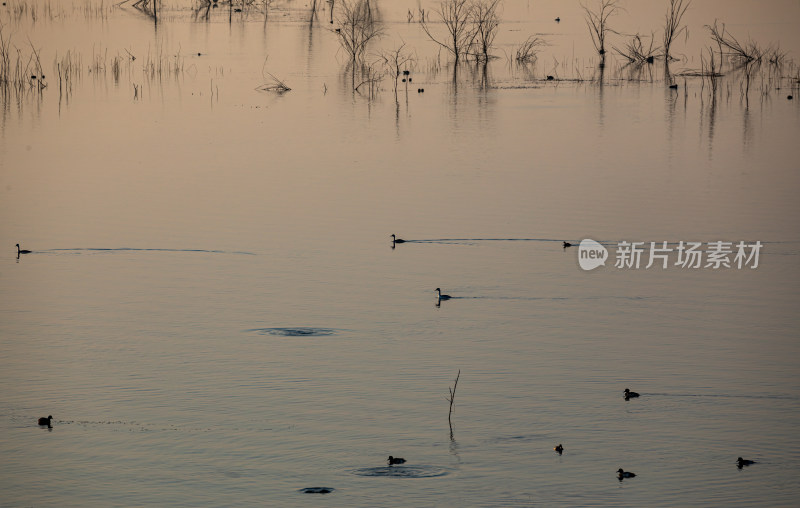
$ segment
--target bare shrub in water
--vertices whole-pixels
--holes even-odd
[[[472,0],[442,0],[439,9],[435,11],[447,30],[447,35],[442,41],[433,35],[426,21],[421,21],[421,26],[430,39],[446,49],[453,55],[456,65],[474,41],[475,35],[473,20],[473,14],[474,4]]]
[[[410,73],[416,62],[414,55],[405,49],[405,42],[401,46],[390,51],[385,51],[380,54],[384,64],[389,70],[389,75],[393,77],[393,89],[396,101],[398,97],[398,83],[402,74],[403,80],[407,85],[408,81],[411,77]]]
[[[622,10],[617,0],[598,0],[598,6],[594,8],[582,2],[581,6],[585,13],[585,19],[591,35],[593,44],[600,55],[606,54],[605,45],[606,37],[609,32],[613,32],[609,25],[609,18]]]
[[[487,61],[489,57],[489,51],[497,34],[500,21],[498,9],[501,4],[501,0],[475,0],[472,11],[472,18],[474,35],[473,44],[475,58],[478,60]]]
[[[670,53],[671,46],[673,42],[681,33],[685,33],[688,37],[688,30],[686,25],[681,26],[681,21],[686,11],[691,3],[691,0],[684,2],[684,0],[669,0],[669,8],[665,16],[665,22],[663,40],[664,57],[668,61],[673,59]]]
[[[367,45],[370,41],[383,35],[382,29],[373,18],[371,8],[368,0],[341,0],[339,12],[336,17],[339,27],[335,32],[343,49],[350,55],[352,61],[362,61]]]

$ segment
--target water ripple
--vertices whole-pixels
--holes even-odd
[[[293,337],[318,336],[323,336],[334,335],[338,330],[326,328],[302,327],[270,327],[268,328],[260,328],[245,330],[248,332],[253,332],[265,335]]]
[[[440,477],[449,474],[449,471],[442,467],[421,465],[419,466],[404,466],[395,465],[388,466],[361,468],[355,469],[351,471],[354,475],[370,477],[386,477],[409,478],[427,478]]]

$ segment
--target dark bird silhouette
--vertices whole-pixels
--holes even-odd
[[[564,241],[563,243],[563,247],[565,248],[570,247],[573,245],[569,242]]]
[[[678,85],[676,84],[673,84],[669,85],[669,88],[672,89],[677,89],[678,87]]]
[[[18,250],[18,256],[21,254],[28,254],[32,252],[33,251],[27,250],[21,250],[20,248],[20,244],[16,244],[16,246]]]
[[[618,478],[621,480],[625,478],[632,478],[636,476],[636,474],[631,472],[626,472],[621,468],[617,470],[618,476]]]
[[[742,457],[738,457],[737,460],[737,466],[740,470],[743,466],[748,466],[756,463],[755,461],[751,460],[743,459]]]
[[[448,300],[452,297],[450,295],[442,294],[440,288],[436,288],[435,290],[437,294],[437,299],[440,300]]]
[[[558,23],[560,23],[561,20],[560,17],[556,17],[555,20]]]
[[[547,75],[546,80],[550,81],[555,79],[554,76],[550,75]]]
[[[564,449],[561,443],[555,447],[554,446],[554,450],[559,454],[562,454]]]
[[[624,391],[624,397],[626,401],[630,398],[639,397],[640,395],[639,393],[630,391],[627,387]]]
[[[38,420],[38,425],[44,426],[45,425],[49,427],[51,426],[51,421],[53,418],[51,414],[50,416],[46,417],[40,417]]]
[[[393,240],[393,243],[405,243],[406,241],[402,239],[398,238],[396,238],[395,234],[392,234],[391,236]]]
[[[405,458],[394,457],[390,455],[388,458],[388,463],[391,467],[391,465],[402,464],[406,462]]]

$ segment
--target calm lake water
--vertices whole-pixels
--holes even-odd
[[[677,39],[668,77],[662,61],[634,70],[614,51],[601,71],[578,2],[505,0],[492,61],[484,68],[469,62],[457,69],[419,27],[419,4],[431,15],[435,2],[373,1],[386,35],[369,48],[366,59],[380,72],[379,53],[407,45],[411,83],[400,83],[397,101],[388,75],[370,94],[338,45],[326,2],[309,24],[310,2],[273,2],[267,21],[257,7],[204,9],[200,1],[165,0],[158,23],[129,3],[14,1],[0,8],[2,36],[28,73],[34,47],[47,85],[4,86],[0,132],[0,505],[5,506],[795,506],[800,498],[800,267],[800,167],[798,73],[800,3],[695,0],[687,12],[688,36]],[[762,242],[758,268],[681,268],[674,250],[668,268],[615,268],[620,242],[688,242]],[[787,51],[784,66],[755,65],[749,73],[725,61],[714,92],[710,80],[689,76],[712,45],[706,27],[717,18],[738,38]],[[612,22],[619,33],[659,34],[667,1],[627,2]],[[575,242],[595,238],[610,250],[606,267],[582,271]],[[536,62],[522,67],[510,56],[530,34],[547,39]],[[269,72],[292,88],[284,94],[256,89],[272,81]],[[448,393],[460,370],[450,427]],[[52,430],[35,425],[37,417],[53,415]],[[387,468],[388,455],[404,457],[407,463]],[[454,297],[437,306],[435,287]],[[621,50],[627,38],[614,33],[609,41]],[[636,478],[617,480],[617,469],[636,472]],[[739,470],[737,456],[758,462]],[[57,78],[72,61],[72,79]],[[626,386],[642,396],[624,401]],[[408,240],[393,249],[390,234]],[[33,252],[17,258],[16,243]],[[324,486],[329,494],[303,493]]]

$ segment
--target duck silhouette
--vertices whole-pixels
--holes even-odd
[[[390,466],[393,465],[402,464],[406,462],[407,461],[403,458],[398,457],[394,457],[390,455],[388,458],[388,463]]]
[[[743,459],[742,457],[738,457],[737,460],[737,467],[742,470],[743,466],[748,466],[756,463],[755,461],[751,460]]]
[[[625,478],[631,478],[636,477],[636,474],[631,472],[626,472],[621,468],[617,470],[618,476],[620,480],[620,481]]]
[[[625,400],[636,397],[639,397],[640,395],[639,393],[630,391],[627,387],[624,391],[624,396]]]
[[[561,443],[555,447],[554,446],[554,450],[559,454],[562,454],[564,449]]]
[[[38,420],[38,425],[43,426],[47,425],[46,426],[50,427],[51,426],[51,422],[53,418],[51,414],[50,416],[46,417],[40,417]]]
[[[441,290],[440,288],[436,288],[435,290],[437,294],[437,299],[440,300],[447,300],[451,299],[451,295],[441,294]]]
[[[563,248],[572,247],[570,246],[574,245],[569,242],[564,241],[563,244]]]
[[[397,239],[395,234],[392,234],[391,236],[393,240],[393,243],[405,243],[406,241],[402,239],[398,238]]]
[[[18,256],[21,254],[28,254],[32,252],[32,251],[24,249],[20,249],[20,244],[17,243],[16,246],[18,250]]]

